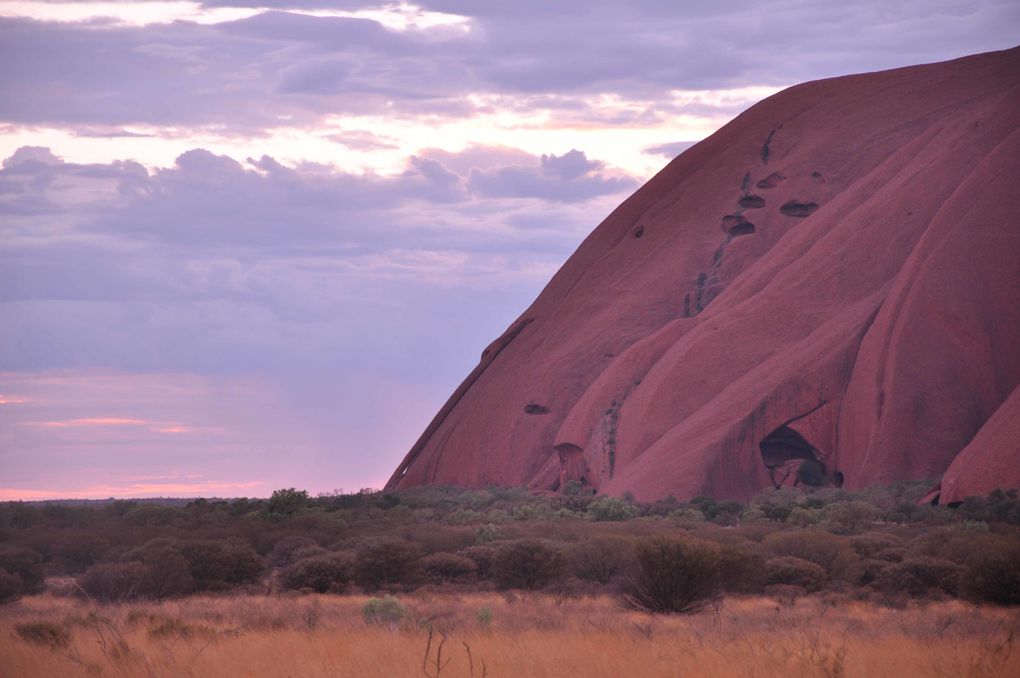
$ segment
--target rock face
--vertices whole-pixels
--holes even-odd
[[[388,488],[437,483],[476,487],[497,484],[556,490],[573,480],[607,494],[631,492],[639,499],[704,495],[743,500],[767,487],[798,482],[858,486],[945,475],[943,502],[1020,484],[1020,223],[1013,211],[1020,200],[1020,52],[1019,48],[947,62],[806,83],[764,100],[670,163],[594,230],[519,319],[483,352],[480,363],[446,403],[395,472]]]

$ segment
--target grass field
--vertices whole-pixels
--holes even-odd
[[[0,608],[0,672],[5,678],[185,676],[245,677],[408,676],[750,676],[947,677],[1020,675],[1020,653],[1013,649],[1020,611],[976,606],[957,601],[894,609],[848,600],[806,598],[785,605],[767,597],[728,599],[710,613],[686,617],[661,617],[626,611],[608,597],[559,599],[544,595],[420,593],[400,598],[406,612],[400,622],[365,622],[362,611],[366,596],[279,596],[193,597],[161,603],[102,606],[66,598],[37,595]]]

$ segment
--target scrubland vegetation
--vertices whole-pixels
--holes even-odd
[[[538,496],[511,487],[471,491],[432,487],[397,493],[365,492],[310,497],[300,490],[279,490],[269,500],[0,504],[0,652],[0,664],[13,676],[56,675],[450,675],[679,675],[1020,675],[1020,661],[1012,650],[1020,600],[1020,504],[1015,493],[997,493],[950,508],[917,504],[927,485],[918,482],[861,491],[782,489],[742,503],[701,499],[647,503],[581,494]]]

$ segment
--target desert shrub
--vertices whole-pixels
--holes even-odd
[[[476,543],[476,530],[468,527],[456,527],[433,524],[426,526],[412,526],[402,531],[399,536],[407,540],[418,544],[425,553],[444,552],[456,552],[463,548]]]
[[[29,548],[7,544],[0,544],[0,568],[18,576],[21,580],[21,593],[26,594],[36,593],[42,590],[44,574],[43,567],[43,558],[41,554]]]
[[[478,522],[482,519],[482,515],[476,511],[469,509],[460,508],[450,512],[444,518],[445,522],[454,525],[461,525]]]
[[[759,590],[763,582],[762,572],[766,558],[757,544],[750,543],[738,545],[721,545],[719,552],[719,579],[721,587],[727,591],[737,593],[750,593]]]
[[[184,595],[193,591],[196,585],[191,573],[191,568],[190,564],[179,551],[168,547],[151,549],[146,553],[143,562],[145,567],[142,578],[139,584],[138,594],[142,597],[160,599]]]
[[[406,588],[413,585],[412,577],[416,572],[421,553],[418,545],[399,538],[385,537],[371,539],[362,544],[357,550],[354,562],[354,581],[363,589],[371,591],[386,587],[399,587]]]
[[[781,584],[777,584],[764,587],[764,593],[776,600],[779,605],[786,607],[791,607],[796,603],[797,599],[808,594],[807,590],[800,586]],[[837,673],[835,675],[842,675]]]
[[[706,520],[723,525],[733,525],[737,523],[740,515],[744,512],[745,506],[738,502],[727,501],[725,502],[719,502],[715,498],[706,496],[700,496],[692,499],[690,503],[696,508],[701,511]]]
[[[692,508],[679,508],[669,512],[668,517],[680,527],[687,529],[696,529],[704,525],[706,521],[703,513],[699,510]]]
[[[197,588],[203,590],[225,590],[232,587],[257,581],[263,570],[263,560],[250,546],[237,542],[224,542],[209,540],[193,540],[182,543],[180,551],[188,562],[190,571]]]
[[[753,500],[752,504],[758,508],[768,519],[774,522],[785,522],[804,496],[797,488],[784,487],[779,489],[770,489],[765,491]]]
[[[316,541],[310,538],[303,536],[288,536],[276,542],[272,549],[266,556],[267,563],[272,567],[285,567],[291,564],[294,560],[293,556],[296,551],[318,545]]]
[[[177,618],[152,617],[147,630],[147,634],[150,638],[161,639],[181,638],[186,640],[198,636],[203,636],[212,640],[217,634],[215,630],[209,626],[189,624]]]
[[[719,565],[721,560],[719,547],[713,544],[693,540],[658,537],[641,542],[636,549],[636,568],[624,588],[624,603],[630,607],[655,613],[678,614],[689,614],[697,612],[716,602],[720,595]]]
[[[818,529],[802,529],[775,533],[767,536],[761,542],[766,551],[778,556],[791,556],[812,562],[822,567],[830,577],[839,578],[847,575],[849,569],[857,559],[856,554],[846,539]]]
[[[465,548],[460,551],[460,554],[465,556],[472,560],[476,566],[476,573],[479,579],[485,580],[489,578],[492,569],[492,565],[496,558],[496,547],[488,545],[479,545]]]
[[[399,623],[406,615],[406,609],[402,603],[392,596],[386,596],[382,598],[371,598],[362,606],[362,614],[366,624],[393,625]]]
[[[4,569],[0,569],[0,604],[16,599],[22,594],[22,582],[21,577],[17,574],[11,573]]]
[[[852,574],[850,578],[850,582],[863,586],[872,585],[878,578],[883,570],[889,565],[890,561],[872,558],[864,558],[856,563],[851,570]]]
[[[633,541],[627,538],[611,535],[582,540],[569,548],[569,560],[571,571],[577,578],[605,585],[615,579],[629,567],[633,558]]]
[[[484,544],[499,540],[504,537],[502,528],[495,524],[490,523],[477,527],[475,534],[475,544]]]
[[[556,545],[544,539],[524,538],[503,543],[497,548],[491,570],[491,576],[501,588],[506,588],[532,590],[541,588],[562,577],[565,571],[566,560],[563,554]]]
[[[884,568],[875,579],[875,588],[887,594],[901,594],[913,597],[923,597],[933,593],[953,595],[958,591],[963,567],[950,561],[922,556],[909,558],[897,563],[893,563]]]
[[[821,521],[821,512],[820,510],[802,506],[796,506],[789,513],[785,522],[796,527],[808,527],[816,525]]]
[[[317,545],[303,548],[296,550],[292,555],[292,562],[297,562],[306,559],[325,555],[330,552],[326,549]]]
[[[94,563],[104,560],[110,547],[109,540],[92,534],[69,530],[69,534],[61,535],[52,539],[52,567],[54,571],[67,574],[77,574],[82,572]]]
[[[901,540],[886,533],[878,532],[871,532],[851,537],[850,543],[856,554],[861,558],[871,558],[889,561],[897,561],[902,560],[903,552]]]
[[[474,561],[466,556],[443,552],[441,553],[434,553],[423,558],[421,562],[421,568],[428,578],[437,582],[451,582],[464,579],[475,573],[478,568]]]
[[[476,619],[481,626],[486,629],[490,627],[493,619],[493,613],[489,607],[483,606],[476,612]]]
[[[187,514],[183,511],[174,507],[155,504],[144,504],[131,509],[125,514],[124,519],[138,526],[166,526],[182,520]]]
[[[69,632],[63,625],[47,621],[34,621],[36,622],[19,623],[14,626],[15,635],[25,642],[45,647],[56,648],[65,648],[69,646],[71,641],[71,636]]]
[[[963,580],[963,589],[971,597],[980,601],[1004,605],[1020,605],[1020,549],[1013,545],[1013,548],[1004,550],[986,550],[973,557],[966,570]]]
[[[825,527],[833,532],[846,535],[857,534],[869,528],[877,518],[879,513],[875,507],[865,502],[859,501],[845,501],[829,505],[823,510],[823,523]]]
[[[531,502],[515,506],[511,512],[512,520],[521,521],[550,520],[553,516],[553,512],[548,504],[544,502]]]
[[[146,575],[146,569],[143,563],[136,561],[131,562],[103,563],[94,565],[77,579],[77,585],[89,596],[101,602],[121,602],[135,599],[139,597]]]
[[[813,562],[795,556],[780,556],[765,561],[763,576],[766,586],[782,585],[799,587],[809,591],[817,591],[824,585],[827,579],[827,574],[824,568]]]
[[[621,521],[633,518],[636,514],[636,509],[632,504],[619,498],[607,496],[602,496],[589,504],[587,510],[589,518],[594,521]]]
[[[340,593],[347,587],[351,580],[353,565],[352,558],[347,554],[338,554],[321,555],[299,560],[288,567],[283,574],[282,582],[285,588],[293,590],[310,589],[318,593],[333,592]]]

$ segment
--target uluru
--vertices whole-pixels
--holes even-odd
[[[746,499],[767,488],[799,483],[857,488],[908,479],[942,479],[930,496],[941,504],[1020,485],[1020,230],[1015,210],[1020,196],[1020,47],[951,61],[804,83],[765,99],[675,159],[596,226],[526,311],[481,353],[480,361],[435,417],[389,480],[388,489],[438,483],[463,486],[524,485],[536,490],[562,491],[571,483],[608,496]]]

